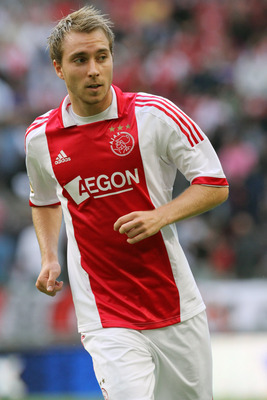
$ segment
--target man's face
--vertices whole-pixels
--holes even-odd
[[[113,75],[113,61],[108,40],[102,29],[96,29],[88,33],[76,32],[72,31],[65,36],[62,49],[63,51],[62,60],[60,64],[54,61],[54,65],[57,75],[64,80],[68,91],[74,112],[81,116],[88,116],[97,114],[105,110],[111,104],[112,98],[111,86]]]

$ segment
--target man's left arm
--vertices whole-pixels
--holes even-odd
[[[155,234],[162,228],[167,225],[201,214],[217,206],[227,200],[229,192],[228,187],[218,187],[193,184],[177,197],[168,203],[153,210],[145,211],[135,211],[121,217],[114,223],[114,230],[122,234],[126,234],[128,244],[134,244]]]

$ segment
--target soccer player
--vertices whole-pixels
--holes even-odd
[[[42,266],[36,285],[41,292],[53,296],[62,289],[63,282],[58,280],[61,270],[56,253],[63,210],[68,240],[68,271],[79,329],[85,349],[91,354],[96,376],[106,400],[212,400],[212,375],[210,339],[204,304],[178,239],[175,223],[204,212],[218,205],[228,198],[228,184],[215,151],[206,136],[196,124],[172,102],[164,98],[146,93],[124,93],[112,84],[113,66],[113,35],[111,21],[94,8],[87,6],[63,18],[52,31],[48,40],[51,57],[57,76],[65,81],[68,94],[58,107],[37,118],[26,132],[26,164],[31,188],[30,199],[34,225],[41,250]],[[172,191],[177,168],[191,184],[178,198],[172,199]]]

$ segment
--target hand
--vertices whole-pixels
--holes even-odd
[[[63,281],[60,281],[60,282],[56,280],[60,274],[61,272],[61,268],[58,262],[52,262],[46,264],[42,266],[42,269],[36,282],[36,286],[38,290],[50,296],[55,296],[57,292],[61,290],[63,286]]]
[[[121,217],[115,222],[114,226],[114,230],[122,234],[126,234],[128,237],[127,242],[130,244],[134,244],[151,236],[157,233],[164,225],[159,211],[156,208],[155,210],[145,211],[138,211],[127,214]]]

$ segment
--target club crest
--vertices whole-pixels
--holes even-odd
[[[114,134],[110,141],[111,149],[113,153],[119,156],[126,156],[131,153],[134,147],[134,139],[132,135],[130,133],[126,132],[119,132],[116,134]]]

